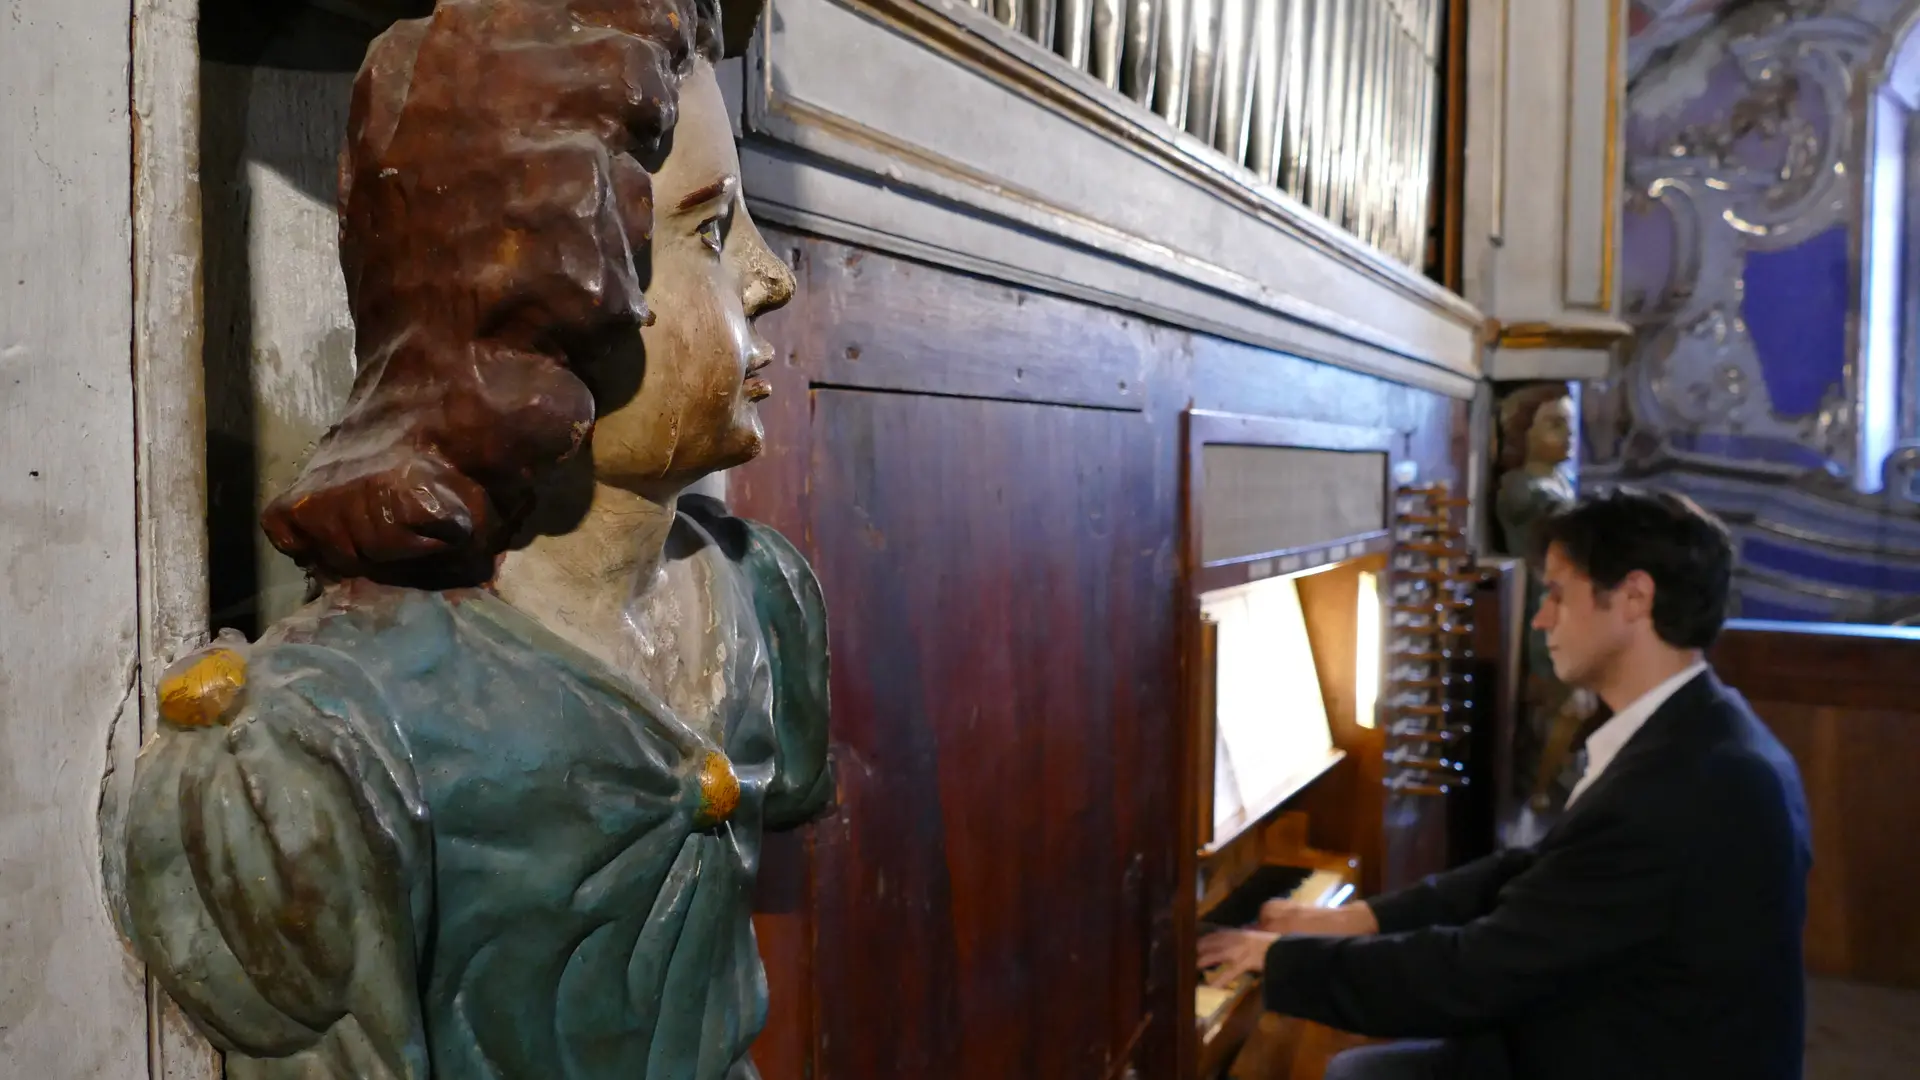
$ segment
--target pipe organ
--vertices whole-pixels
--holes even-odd
[[[1441,65],[1446,29],[1446,0],[969,0],[980,9],[1250,170],[1259,182],[1290,194],[1345,230],[1403,263],[1418,267],[1425,261],[1440,119]]]

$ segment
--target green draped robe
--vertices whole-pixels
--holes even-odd
[[[708,566],[726,690],[712,716],[676,717],[658,697],[552,633],[487,590],[424,591],[356,582],[336,586],[246,650],[246,688],[215,725],[163,729],[141,755],[129,815],[127,909],[134,945],[159,981],[226,1054],[232,1080],[743,1080],[755,1075],[747,1053],[767,1014],[767,987],[749,916],[762,832],[806,822],[829,803],[825,610],[811,569],[777,532],[718,514],[697,521],[681,515]],[[738,779],[738,801],[716,822],[710,770],[718,752]]]

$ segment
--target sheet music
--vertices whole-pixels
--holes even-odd
[[[1245,810],[1264,811],[1273,794],[1304,771],[1323,765],[1334,746],[1296,582],[1282,577],[1218,593],[1203,600],[1203,610],[1217,622],[1216,755],[1213,826],[1217,829]]]

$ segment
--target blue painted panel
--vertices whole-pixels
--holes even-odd
[[[1765,378],[1775,412],[1788,418],[1816,413],[1827,390],[1840,382],[1846,360],[1846,324],[1849,307],[1849,234],[1841,224],[1796,246],[1778,251],[1750,251],[1746,254],[1742,311]]]
[[[1825,622],[1828,618],[1826,613],[1785,604],[1746,595],[1742,595],[1739,600],[1739,612],[1742,620],[1765,620],[1796,623],[1811,622]]]
[[[1748,537],[1741,546],[1742,558],[1750,565],[1820,583],[1868,590],[1920,594],[1920,570],[1888,563],[1832,555],[1756,537]]]

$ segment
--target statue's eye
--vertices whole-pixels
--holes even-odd
[[[717,254],[721,252],[723,245],[722,224],[718,218],[706,220],[701,224],[697,231],[702,243]]]

